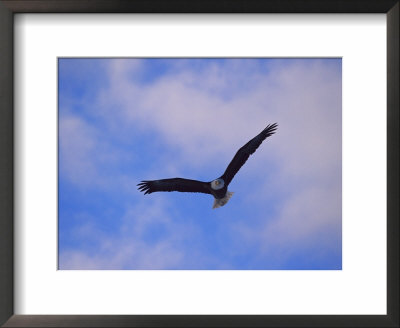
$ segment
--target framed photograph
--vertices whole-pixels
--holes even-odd
[[[399,171],[399,5],[398,1],[314,1],[209,3],[112,1],[1,1],[1,82],[1,221],[0,322],[4,327],[203,326],[327,327],[331,326],[374,327],[398,327]]]
[[[342,128],[342,94],[341,58],[68,58],[58,58],[58,270],[342,270]],[[207,172],[219,172],[218,176],[207,178]],[[294,142],[300,134],[302,139]]]

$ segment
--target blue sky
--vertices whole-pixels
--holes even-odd
[[[59,269],[116,269],[253,270],[340,270],[342,265],[342,158],[341,59],[80,59],[66,58],[59,61]],[[186,193],[155,193],[144,196],[135,186],[142,180],[180,177],[209,181],[220,176],[238,149],[270,123],[279,123],[276,134],[267,139],[236,175],[228,189],[235,192],[227,206],[212,210],[213,199],[210,195]]]

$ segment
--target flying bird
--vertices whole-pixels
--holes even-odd
[[[213,209],[218,208],[225,205],[233,195],[233,192],[228,191],[227,189],[233,178],[240,169],[245,163],[251,154],[253,154],[265,139],[275,133],[277,126],[277,122],[268,126],[256,136],[239,149],[230,163],[222,176],[210,182],[204,182],[196,180],[177,178],[154,180],[151,181],[145,180],[138,184],[138,190],[146,194],[150,194],[154,192],[169,192],[173,191],[184,192],[193,192],[211,194],[214,198]]]

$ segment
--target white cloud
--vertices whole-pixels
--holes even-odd
[[[180,228],[169,216],[165,206],[161,200],[157,202],[152,202],[151,208],[143,202],[126,208],[122,220],[115,220],[119,227],[115,233],[110,233],[106,231],[101,231],[94,223],[96,222],[95,218],[85,218],[85,223],[74,231],[82,240],[90,240],[93,246],[88,248],[84,248],[77,250],[64,250],[60,252],[60,257],[59,264],[61,269],[165,269],[177,267],[182,262],[184,254],[180,251],[179,244],[182,241]],[[145,234],[147,230],[155,225],[159,226],[162,225],[167,231],[166,237],[156,241],[146,242]],[[185,234],[190,231],[185,227]]]
[[[93,152],[96,146],[95,143],[95,138],[93,129],[81,119],[77,117],[69,116],[71,117],[61,117],[59,123],[59,149],[62,160],[59,162],[62,175],[66,175],[71,181],[81,184],[87,183],[89,181],[94,181],[97,169],[93,159]]]
[[[136,186],[137,178],[125,174],[114,169],[123,161],[132,161],[134,154],[133,152],[128,152],[112,147],[103,135],[101,131],[96,126],[85,121],[83,118],[73,114],[60,115],[59,122],[59,162],[60,174],[70,182],[79,188],[101,189],[106,190],[117,187],[127,192],[132,192],[132,186]]]

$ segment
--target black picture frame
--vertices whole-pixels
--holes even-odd
[[[191,0],[28,0],[0,0],[0,324],[5,327],[171,327],[304,327],[399,327],[399,151],[399,27],[399,0]],[[15,315],[13,291],[14,278],[13,261],[14,181],[14,136],[13,85],[13,40],[14,16],[18,13],[385,13],[387,17],[387,315],[211,315],[74,315]]]

